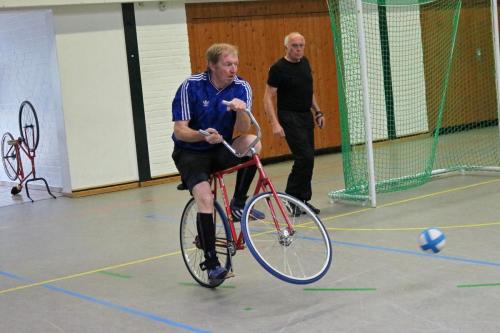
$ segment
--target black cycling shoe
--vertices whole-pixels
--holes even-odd
[[[209,269],[208,270],[208,279],[210,284],[217,284],[221,282],[222,279],[223,281],[228,273],[228,270],[222,266],[218,265],[213,268]]]
[[[286,208],[290,216],[297,217],[301,215],[303,213],[301,209],[296,205],[291,202],[288,202],[288,205],[286,205]]]
[[[314,214],[318,215],[320,213],[320,209],[319,209],[315,207],[310,203],[308,201],[304,201],[304,202],[308,208],[310,208],[314,213]]]

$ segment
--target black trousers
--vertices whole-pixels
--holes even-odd
[[[307,201],[311,199],[312,193],[311,183],[314,165],[314,122],[312,113],[308,111],[302,113],[278,110],[278,119],[285,132],[286,140],[294,159],[294,163],[289,175],[285,192],[299,199]]]

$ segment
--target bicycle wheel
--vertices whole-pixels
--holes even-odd
[[[3,135],[1,143],[1,147],[2,161],[6,174],[8,178],[14,181],[18,178],[20,165],[15,146],[9,143],[9,141],[14,141],[14,138],[11,133],[8,132]]]
[[[29,101],[24,101],[21,105],[19,111],[19,127],[21,135],[22,140],[26,143],[29,152],[35,152],[39,142],[39,124],[38,120],[37,115],[33,106]]]
[[[252,254],[263,267],[274,276],[286,282],[297,284],[308,284],[316,281],[325,275],[331,265],[332,257],[332,250],[328,233],[320,220],[303,202],[285,193],[278,193],[277,199],[271,192],[265,192],[256,196],[249,201],[245,207],[242,219],[242,228],[246,243]],[[287,217],[294,230],[291,233],[284,217]],[[279,208],[278,198],[284,208],[284,212]],[[254,214],[257,210],[262,214]],[[254,211],[250,217],[251,210]]]
[[[197,208],[194,200],[192,197],[186,205],[182,214],[180,229],[180,240],[181,250],[184,262],[191,276],[201,285],[208,288],[214,288],[220,285],[223,281],[216,284],[209,283],[207,271],[200,268],[200,264],[205,260],[204,256],[204,252],[199,241],[196,222],[197,212]],[[231,258],[232,248],[231,234],[227,219],[220,205],[215,201],[214,217],[214,221],[216,225],[216,250],[220,263],[229,271],[231,267]]]

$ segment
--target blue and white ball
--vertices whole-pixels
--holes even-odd
[[[425,230],[420,234],[419,239],[420,246],[423,251],[431,253],[438,253],[443,249],[446,242],[446,238],[443,232],[436,228],[430,228]]]

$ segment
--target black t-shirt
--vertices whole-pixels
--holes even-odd
[[[267,83],[269,86],[277,88],[277,104],[278,110],[283,110],[297,112],[309,112],[312,105],[313,87],[313,79],[308,59],[304,57],[299,62],[295,63],[289,62],[283,57],[270,67]]]

